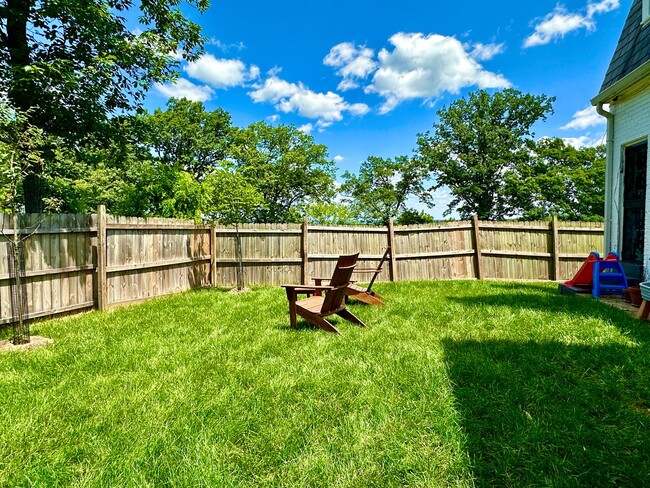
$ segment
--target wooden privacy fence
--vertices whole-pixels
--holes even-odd
[[[25,278],[28,301],[28,319],[96,307],[103,309],[191,289],[209,286],[234,287],[240,275],[245,285],[278,285],[284,283],[306,283],[316,276],[329,276],[339,254],[359,252],[363,267],[376,266],[388,245],[393,250],[381,280],[487,279],[538,280],[562,280],[571,278],[590,251],[603,251],[603,228],[601,223],[566,222],[486,222],[477,220],[408,226],[349,226],[327,226],[303,224],[240,224],[235,227],[216,227],[175,219],[119,217],[108,215],[101,206],[94,215],[28,215],[21,218],[19,235],[32,235],[25,240]],[[0,244],[0,325],[16,320],[12,308],[7,244]],[[13,232],[10,216],[3,216],[2,227],[8,236]]]

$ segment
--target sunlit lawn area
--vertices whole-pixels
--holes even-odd
[[[339,320],[340,337],[302,324],[298,331],[288,328],[287,302],[281,288],[263,288],[240,296],[212,290],[188,293],[106,313],[97,312],[33,325],[32,333],[54,338],[55,344],[32,352],[0,354],[0,481],[1,485],[184,486],[439,486],[498,485],[515,486],[646,485],[650,476],[650,325],[589,298],[558,296],[554,285],[460,281],[381,284],[376,288],[387,298],[387,308],[351,305],[352,311],[371,327],[364,329]]]

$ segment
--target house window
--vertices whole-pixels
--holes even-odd
[[[650,20],[650,0],[643,0],[642,3],[642,24],[647,24]]]

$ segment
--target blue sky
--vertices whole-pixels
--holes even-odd
[[[555,112],[546,123],[536,125],[536,136],[564,137],[574,144],[592,145],[603,140],[606,124],[590,107],[589,100],[598,93],[632,0],[546,1],[440,2],[424,1],[380,2],[367,0],[318,2],[285,0],[281,2],[217,0],[204,15],[189,11],[190,18],[201,25],[208,42],[205,55],[195,63],[181,65],[181,75],[176,85],[157,86],[150,92],[146,105],[148,109],[164,106],[169,96],[182,96],[203,101],[208,109],[223,108],[231,114],[235,125],[244,126],[261,119],[273,124],[293,124],[312,134],[317,142],[326,144],[342,175],[345,170],[355,171],[368,156],[392,157],[413,153],[417,133],[427,131],[437,119],[436,110],[479,88],[498,89],[510,86],[525,92],[556,96]],[[440,216],[445,207],[443,194],[432,214]]]

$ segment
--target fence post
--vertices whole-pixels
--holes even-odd
[[[479,229],[479,222],[477,214],[474,214],[472,220],[472,233],[474,248],[475,272],[477,279],[481,280],[483,279],[483,275],[481,263],[481,246]]]
[[[559,224],[557,215],[554,214],[552,218],[551,225],[552,253],[552,270],[551,279],[555,281],[560,280],[559,272],[560,264],[559,241],[559,233],[558,228]]]
[[[105,310],[108,304],[107,287],[107,275],[106,270],[107,266],[106,239],[107,241],[106,223],[107,225],[106,208],[104,205],[99,205],[97,209],[97,284],[98,288],[97,292],[98,300],[98,310]]]
[[[213,287],[217,286],[216,272],[217,256],[216,231],[216,226],[213,221],[210,225],[210,237],[209,241],[210,247],[210,285]]]
[[[301,245],[301,258],[302,262],[301,273],[301,284],[307,284],[308,266],[308,217],[304,216],[302,224]]]
[[[394,228],[394,224],[393,219],[394,218],[390,217],[388,223],[388,245],[390,248],[390,265],[389,269],[391,281],[398,281],[396,261],[396,254]]]

